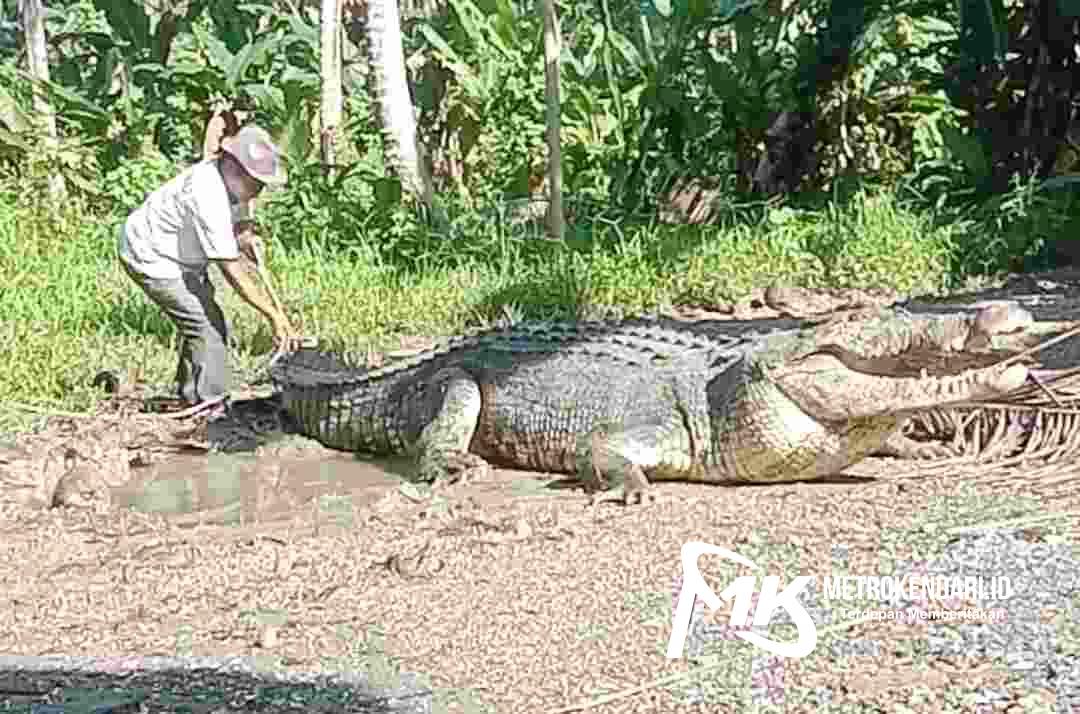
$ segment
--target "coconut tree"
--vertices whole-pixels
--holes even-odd
[[[565,223],[562,202],[562,178],[560,128],[561,124],[560,79],[559,61],[561,50],[560,32],[554,0],[540,0],[541,10],[544,22],[546,118],[547,122],[547,136],[549,155],[548,177],[549,181],[548,227],[550,238],[558,240],[563,238]]]
[[[378,104],[378,114],[388,161],[401,180],[405,189],[419,198],[437,220],[443,219],[436,204],[433,183],[418,141],[414,107],[408,87],[402,40],[400,17],[397,0],[370,0],[367,4],[368,54],[372,95]]]
[[[335,162],[335,141],[336,133],[341,121],[343,107],[342,84],[341,20],[342,0],[322,0],[320,15],[321,98],[320,120],[321,124],[321,149],[323,165],[331,168]]]
[[[43,0],[18,0],[18,11],[25,35],[29,74],[39,86],[35,87],[33,94],[34,100],[33,106],[35,115],[41,129],[44,133],[46,144],[55,148],[58,142],[58,134],[56,116],[43,90],[43,86],[50,81],[50,77],[45,30],[45,8]],[[59,197],[66,191],[62,176],[57,174],[50,177],[49,188],[52,197]]]

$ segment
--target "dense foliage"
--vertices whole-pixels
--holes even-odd
[[[1027,253],[1036,254],[1073,213],[1069,174],[1078,169],[1076,120],[1080,81],[1074,58],[1079,10],[1064,0],[969,2],[965,0],[806,0],[644,0],[636,4],[593,0],[561,4],[563,131],[566,189],[579,214],[610,204],[635,213],[654,211],[685,177],[708,177],[730,205],[746,201],[775,118],[784,111],[813,113],[809,164],[783,185],[796,203],[869,186],[895,191],[948,219],[991,221],[1002,243],[960,262],[966,271],[1005,267]],[[36,138],[17,15],[9,2],[0,32],[0,159],[9,173],[26,173],[28,152],[45,171],[63,172],[80,192],[125,206],[171,163],[190,161],[197,154],[203,126],[214,109],[229,105],[270,126],[286,141],[298,179],[281,199],[281,211],[304,216],[306,238],[350,242],[373,229],[399,236],[417,230],[408,211],[396,211],[402,193],[385,170],[362,57],[349,42],[346,73],[348,149],[331,183],[317,162],[318,6],[270,0],[188,1],[161,9],[136,0],[58,0],[46,4],[52,84],[45,89],[60,118],[62,141],[43,156]],[[541,21],[532,3],[512,0],[447,0],[443,3],[403,3],[406,57],[424,145],[442,193],[472,210],[528,194],[541,185],[545,166]],[[363,44],[363,19],[350,10],[349,37]]]

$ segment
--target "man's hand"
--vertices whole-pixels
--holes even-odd
[[[258,265],[263,261],[263,248],[261,238],[256,234],[254,229],[255,225],[253,221],[245,221],[237,225],[236,234],[237,241],[241,252],[250,260]]]
[[[291,352],[299,349],[302,345],[302,338],[297,333],[286,315],[280,313],[275,317],[271,318],[271,323],[275,350],[283,352]]]

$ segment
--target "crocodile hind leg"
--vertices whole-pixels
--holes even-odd
[[[692,466],[688,456],[690,452],[682,423],[663,424],[651,424],[628,427],[612,424],[596,427],[578,439],[575,452],[577,475],[586,488],[594,492],[591,501],[592,506],[607,501],[621,501],[626,505],[657,501],[645,471],[670,474],[676,471],[688,476]]]
[[[432,421],[423,429],[416,445],[420,480],[431,482],[439,480],[460,481],[487,474],[490,467],[483,458],[467,451],[477,427],[482,405],[482,398],[479,386],[467,373],[459,369],[448,369],[437,373],[432,381],[439,386],[442,395],[440,408]]]

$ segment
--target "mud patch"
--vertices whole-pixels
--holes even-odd
[[[407,476],[414,465],[409,458],[365,459],[297,439],[295,445],[260,449],[255,453],[182,454],[134,472],[134,477],[128,482],[112,489],[110,501],[114,506],[166,517],[172,524],[212,524],[221,525],[282,522],[308,515],[312,509],[325,513],[367,508],[397,491],[419,497],[433,487],[411,482]],[[457,491],[483,505],[500,506],[510,499],[557,495],[557,491],[547,488],[549,482],[539,474],[506,470],[493,470],[489,478],[459,485]],[[569,482],[556,481],[556,485],[570,486]]]
[[[327,503],[341,499],[359,506],[371,504],[398,486],[403,480],[397,474],[407,465],[403,463],[361,461],[351,455],[318,447],[294,448],[261,449],[256,453],[228,453],[184,454],[136,471],[130,482],[113,489],[112,502],[119,507],[130,507],[141,512],[173,515],[201,514],[204,522],[224,524],[281,519],[308,507],[313,501]]]

